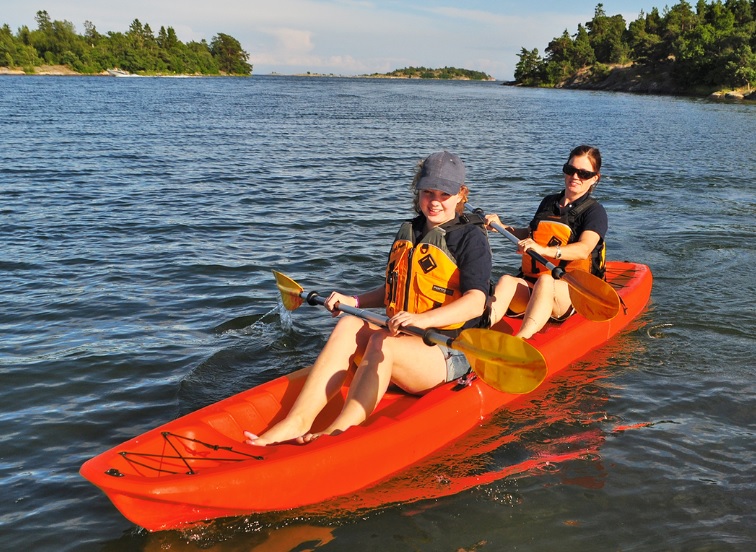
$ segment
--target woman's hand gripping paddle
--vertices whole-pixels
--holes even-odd
[[[570,297],[573,306],[577,312],[592,321],[609,321],[618,314],[620,307],[620,299],[614,288],[605,281],[588,272],[579,270],[567,272],[551,263],[541,255],[529,248],[526,253],[552,271],[552,275],[556,279],[560,279],[568,284]],[[493,223],[490,225],[516,245],[520,242],[517,237],[508,231],[501,224]],[[466,205],[466,207],[477,214],[483,215],[482,211]]]
[[[521,394],[531,392],[544,380],[547,373],[546,361],[538,350],[522,339],[497,331],[485,329],[465,329],[454,339],[431,329],[427,330],[410,326],[400,328],[402,332],[420,337],[429,345],[436,344],[446,346],[464,353],[476,375],[482,380],[496,389],[506,393]],[[284,307],[292,312],[305,302],[311,305],[324,305],[326,301],[315,292],[306,293],[297,283],[282,273],[273,271]],[[380,327],[387,328],[388,317],[362,309],[346,305],[339,305],[338,310],[357,317]]]

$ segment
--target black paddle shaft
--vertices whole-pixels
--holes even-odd
[[[422,338],[424,343],[429,346],[441,344],[451,348],[454,339],[431,329],[423,329],[412,326],[402,326],[400,331]],[[383,328],[387,328],[389,319],[387,316],[378,314],[367,310],[347,305],[338,304],[337,310],[357,317],[372,323]],[[315,290],[309,293],[302,292],[300,295],[308,304],[313,306],[318,305],[324,306],[326,300],[319,295]]]
[[[552,275],[556,280],[560,279],[566,273],[563,269],[551,263],[544,257],[538,253],[529,249],[525,252],[535,260],[551,270]],[[515,244],[518,245],[520,240],[503,226],[494,222],[490,224],[490,225]],[[479,208],[470,208],[473,212],[481,216],[485,216],[484,211]]]

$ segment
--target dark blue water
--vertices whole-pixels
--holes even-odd
[[[756,108],[751,104],[585,92],[518,89],[483,83],[258,77],[247,79],[143,79],[2,77],[0,83],[0,179],[2,252],[0,270],[0,548],[10,550],[305,550],[320,542],[322,550],[750,550],[756,536],[754,337],[756,162]],[[317,308],[281,313],[271,269],[283,271],[309,289],[356,291],[377,285],[397,223],[411,215],[408,187],[416,160],[445,147],[465,159],[474,203],[517,225],[527,222],[542,195],[561,186],[560,168],[571,148],[580,143],[596,144],[604,154],[604,176],[596,193],[610,215],[609,258],[648,263],[656,276],[651,306],[635,327],[487,424],[472,439],[493,439],[497,447],[462,466],[442,454],[391,484],[410,488],[430,478],[440,482],[469,467],[501,475],[454,494],[350,513],[336,508],[226,520],[196,532],[147,534],[126,521],[102,494],[77,474],[81,463],[107,448],[166,421],[313,361],[333,322]],[[518,261],[507,241],[493,238],[496,274],[514,270]]]

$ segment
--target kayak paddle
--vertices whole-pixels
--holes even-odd
[[[522,339],[498,331],[476,328],[463,330],[455,339],[431,329],[423,329],[411,326],[401,327],[402,332],[423,338],[424,342],[430,345],[437,344],[446,346],[464,353],[476,375],[486,383],[496,389],[506,393],[523,394],[532,391],[544,380],[547,373],[546,363],[540,351]],[[306,293],[301,286],[284,274],[273,271],[284,307],[289,311],[293,311],[306,302],[310,305],[324,305],[326,301],[315,292]],[[386,328],[389,317],[347,305],[339,305],[338,310],[364,320],[380,327]]]
[[[586,271],[578,270],[567,272],[551,263],[538,253],[529,249],[525,252],[534,259],[551,270],[552,276],[556,279],[560,279],[568,284],[570,297],[573,306],[577,312],[592,321],[607,321],[612,319],[618,314],[620,307],[620,300],[616,291],[609,283]],[[501,234],[517,245],[519,241],[517,237],[511,233],[503,226],[497,223],[490,224]],[[483,215],[483,211],[466,205],[468,209],[479,215]]]

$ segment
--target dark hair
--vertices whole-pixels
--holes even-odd
[[[573,157],[588,156],[595,172],[600,173],[602,161],[601,154],[598,148],[586,145],[581,145],[574,148],[570,153],[567,161],[569,162]]]

